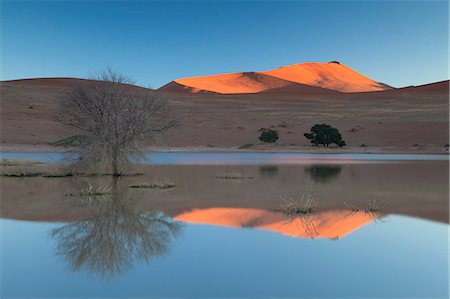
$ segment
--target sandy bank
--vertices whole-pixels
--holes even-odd
[[[299,153],[322,154],[448,154],[449,151],[443,147],[424,146],[412,147],[345,147],[341,148],[335,147],[326,148],[313,146],[309,147],[289,146],[265,145],[256,145],[247,149],[240,149],[236,147],[210,147],[206,146],[190,147],[168,147],[158,146],[148,147],[148,152],[194,152],[198,153],[205,152],[223,153],[232,152],[244,152],[287,153]],[[15,152],[21,153],[30,152],[38,153],[51,152],[60,153],[76,149],[72,148],[58,147],[47,145],[32,145],[13,144],[9,145],[0,145],[0,152],[10,153]]]

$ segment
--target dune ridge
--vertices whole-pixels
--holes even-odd
[[[315,62],[310,63],[294,64],[262,72],[242,72],[204,76],[183,78],[175,80],[161,87],[160,91],[198,93],[211,92],[227,94],[271,92],[285,92],[289,93],[298,92],[329,93],[333,91],[346,93],[378,91],[391,89],[391,87],[385,84],[377,82],[357,72],[346,65],[336,62],[323,63]]]
[[[348,93],[370,91],[378,91],[387,89],[386,85],[377,82],[359,73],[347,66],[341,63],[319,63],[313,62],[311,63],[295,64],[264,72],[266,74],[294,82],[335,90]]]
[[[254,93],[274,88],[278,88],[290,85],[295,85],[295,83],[269,75],[255,72],[241,72],[237,73],[225,74],[218,75],[187,78],[179,79],[172,82],[174,82],[193,89],[193,92],[197,93],[201,91],[208,91],[225,94],[252,93]]]

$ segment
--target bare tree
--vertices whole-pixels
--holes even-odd
[[[155,138],[178,123],[169,108],[166,99],[158,92],[134,86],[129,78],[110,69],[108,69],[92,76],[89,80],[83,81],[71,89],[62,105],[62,111],[59,121],[84,132],[85,137],[78,149],[79,164],[84,166],[101,167],[109,169],[115,177],[121,175],[123,167],[128,164],[134,158],[143,157],[146,145],[155,141]]]

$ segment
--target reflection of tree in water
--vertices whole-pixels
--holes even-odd
[[[279,168],[276,166],[268,165],[264,165],[266,166],[260,166],[260,170],[261,176],[266,177],[272,177],[278,175]]]
[[[314,182],[322,183],[326,183],[332,180],[337,178],[341,171],[341,166],[337,165],[315,165],[305,169],[305,172],[310,174],[311,178]]]
[[[113,183],[112,192],[107,192],[93,196],[87,195],[77,203],[88,208],[92,211],[92,216],[87,219],[67,224],[52,231],[52,236],[57,242],[57,254],[63,257],[70,265],[73,270],[78,271],[84,268],[98,276],[106,279],[110,279],[131,268],[135,260],[148,263],[152,258],[165,255],[168,250],[171,237],[178,235],[181,229],[181,225],[159,211],[146,211],[138,207],[138,200],[126,194],[117,192],[116,183]]]

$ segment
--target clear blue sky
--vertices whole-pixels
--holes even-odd
[[[152,1],[131,2],[87,1],[81,2],[67,1],[35,2],[3,1],[1,15],[1,80],[34,77],[85,77],[91,72],[109,66],[132,77],[139,85],[157,87],[177,78],[238,71],[260,71],[299,62],[338,60],[375,80],[396,86],[415,85],[448,79],[448,3],[444,1],[353,1],[341,2],[295,1],[283,2],[233,1],[229,2],[207,1],[198,2]]]

